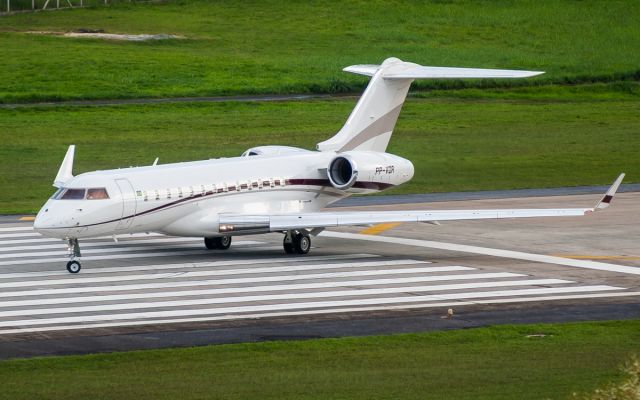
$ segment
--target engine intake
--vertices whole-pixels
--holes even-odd
[[[328,171],[328,177],[332,185],[338,189],[345,190],[353,186],[357,180],[358,174],[357,168],[354,162],[349,158],[345,156],[338,156],[332,160],[327,171]]]

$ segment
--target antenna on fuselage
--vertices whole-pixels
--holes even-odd
[[[70,145],[67,151],[62,163],[56,176],[53,183],[53,186],[60,188],[68,181],[73,178],[72,170],[73,168],[74,155],[75,149],[75,145]]]
[[[159,156],[158,158],[157,156],[152,165],[152,166],[156,166],[159,160]]]

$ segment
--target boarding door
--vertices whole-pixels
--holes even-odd
[[[122,211],[121,218],[115,229],[120,230],[126,229],[130,227],[136,213],[136,196],[133,187],[128,179],[116,179],[115,181],[121,193],[122,205]]]

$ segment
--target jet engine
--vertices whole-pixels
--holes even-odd
[[[327,169],[327,176],[332,186],[338,189],[358,193],[383,190],[407,182],[413,177],[414,171],[413,165],[409,160],[387,153],[363,151],[349,151],[337,154],[331,161]]]

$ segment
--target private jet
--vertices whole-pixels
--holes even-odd
[[[607,208],[624,176],[620,175],[601,200],[592,208],[534,209],[370,211],[320,211],[325,207],[350,195],[374,193],[403,184],[414,176],[414,167],[410,160],[385,152],[411,84],[415,79],[520,78],[535,76],[543,72],[514,70],[431,67],[389,58],[379,65],[357,65],[346,67],[345,71],[370,77],[370,82],[342,128],[333,137],[317,144],[316,151],[286,146],[261,146],[250,148],[238,157],[176,163],[145,166],[89,172],[74,176],[72,172],[75,146],[70,145],[52,185],[58,188],[38,213],[33,228],[42,235],[66,240],[69,252],[68,273],[78,273],[81,268],[79,239],[145,232],[155,232],[172,236],[202,237],[207,250],[224,250],[230,247],[233,236],[279,232],[283,234],[284,252],[288,254],[307,254],[311,247],[311,238],[326,228],[350,225],[367,225],[391,222],[423,222],[436,223],[441,221],[515,218],[581,216]]]

